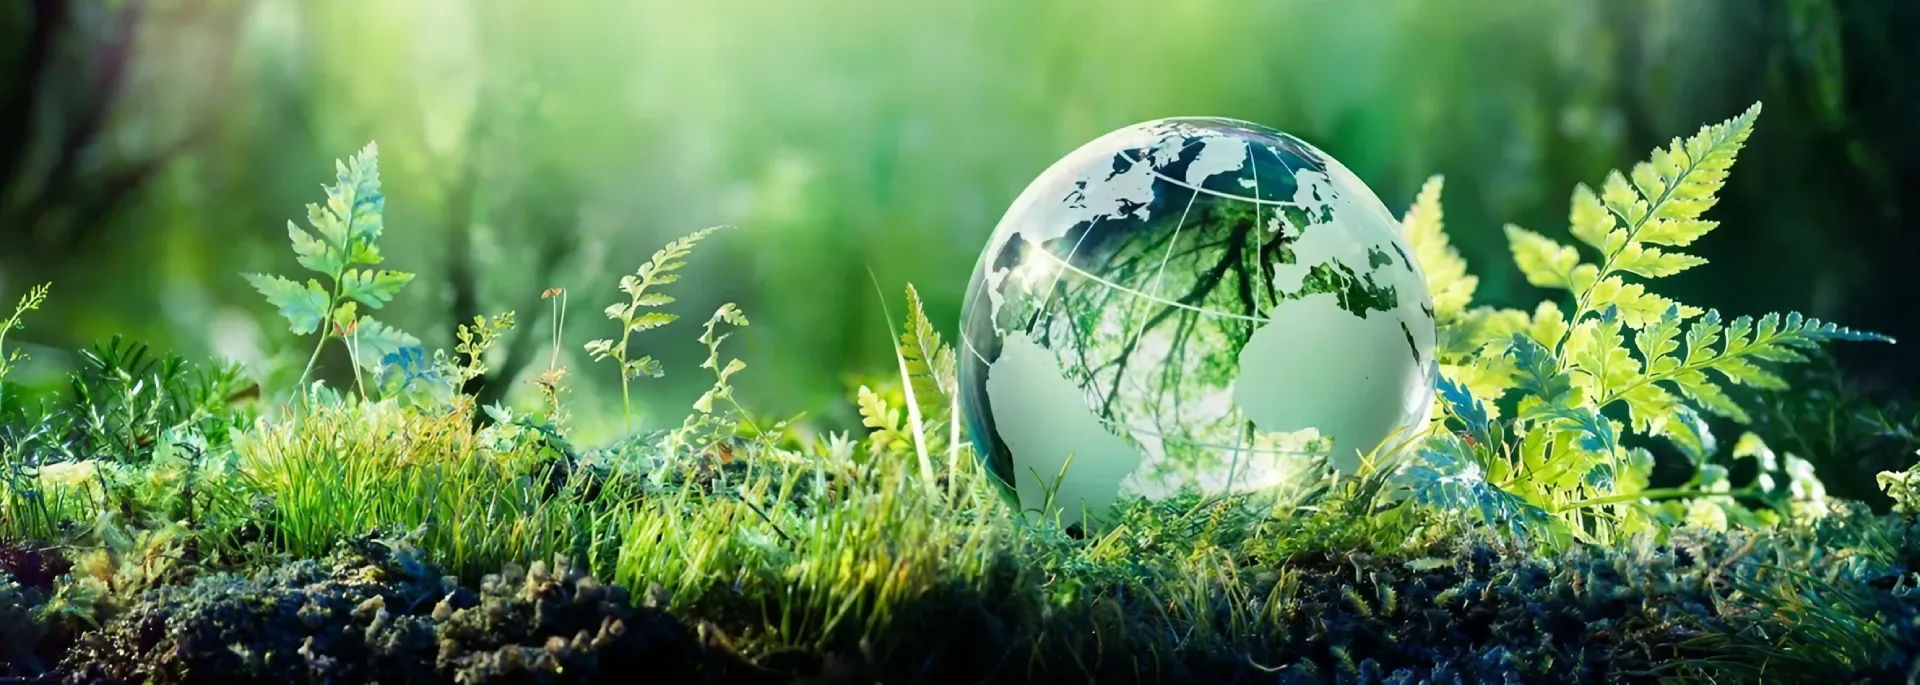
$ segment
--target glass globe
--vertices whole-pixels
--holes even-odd
[[[1096,523],[1119,498],[1268,491],[1299,477],[1310,455],[1351,474],[1364,454],[1401,429],[1421,429],[1430,416],[1436,370],[1432,299],[1393,216],[1363,182],[1331,157],[1293,136],[1255,124],[1221,118],[1175,118],[1141,123],[1097,138],[1055,163],[1028,186],[1003,216],[976,264],[963,307],[960,382],[964,417],[982,463],[1022,511],[1059,515],[1063,524]]]

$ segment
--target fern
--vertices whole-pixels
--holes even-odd
[[[623,407],[627,429],[631,431],[630,381],[641,376],[657,378],[665,373],[658,361],[649,356],[630,358],[628,349],[632,334],[664,326],[678,319],[678,315],[666,312],[644,310],[663,306],[674,302],[675,298],[652,289],[678,281],[677,270],[686,265],[684,260],[698,242],[723,227],[717,226],[700,230],[670,243],[658,251],[633,274],[621,277],[619,290],[629,296],[629,302],[610,305],[604,310],[607,317],[623,324],[619,340],[601,339],[588,342],[584,347],[595,361],[611,359],[620,367]]]
[[[1457,321],[1466,310],[1478,285],[1478,279],[1468,273],[1466,262],[1452,246],[1444,231],[1443,211],[1440,198],[1444,183],[1443,177],[1436,175],[1429,178],[1422,186],[1413,205],[1405,215],[1402,223],[1407,239],[1415,254],[1416,262],[1421,266],[1433,300],[1436,320]]]
[[[1894,502],[1893,511],[1911,517],[1920,517],[1920,462],[1916,464],[1902,472],[1887,471],[1876,474],[1876,482]]]
[[[348,161],[336,161],[336,185],[325,187],[326,203],[307,205],[311,233],[288,221],[288,234],[299,264],[322,276],[301,282],[278,276],[254,273],[244,276],[290,324],[290,331],[297,335],[319,334],[320,338],[298,382],[303,387],[328,339],[342,339],[355,363],[357,383],[360,368],[375,369],[387,356],[421,343],[414,337],[359,313],[357,308],[381,309],[415,276],[407,272],[371,269],[384,260],[377,244],[383,230],[384,197],[380,185],[377,144],[370,143]]]
[[[730,359],[723,365],[720,360],[719,345],[732,334],[718,332],[721,323],[743,328],[749,324],[745,314],[733,303],[725,303],[708,319],[698,340],[710,352],[699,368],[712,369],[716,382],[693,403],[694,412],[685,417],[680,427],[670,432],[667,438],[668,449],[675,452],[685,446],[698,454],[724,444],[723,458],[730,458],[733,439],[742,436],[741,426],[743,422],[761,442],[761,446],[770,448],[772,436],[755,425],[748,413],[734,398],[731,378],[748,366],[742,359]],[[732,408],[731,412],[719,412],[715,404],[723,400]]]
[[[25,360],[28,355],[18,350],[8,352],[5,348],[5,338],[10,331],[24,328],[24,317],[27,313],[38,310],[46,300],[51,284],[47,283],[30,288],[18,301],[14,310],[10,317],[0,324],[0,380],[4,380],[17,362]]]
[[[863,426],[871,430],[867,439],[868,452],[875,454],[895,454],[911,449],[914,439],[909,430],[901,425],[901,411],[867,385],[860,385],[857,391],[856,402]]]
[[[1569,218],[1572,245],[1511,224],[1505,227],[1514,262],[1533,286],[1564,291],[1573,303],[1568,316],[1555,301],[1544,302],[1530,314],[1510,309],[1466,308],[1476,284],[1446,240],[1439,203],[1440,179],[1429,180],[1406,215],[1405,231],[1434,291],[1442,376],[1440,395],[1447,420],[1464,427],[1462,447],[1436,452],[1479,467],[1487,482],[1573,524],[1570,531],[1604,533],[1645,523],[1628,505],[1642,500],[1694,497],[1721,486],[1701,474],[1683,488],[1645,491],[1653,458],[1644,450],[1621,447],[1623,432],[1665,438],[1694,459],[1702,474],[1724,467],[1704,463],[1710,449],[1700,411],[1745,423],[1750,418],[1726,390],[1729,384],[1776,390],[1786,382],[1761,364],[1805,361],[1805,352],[1828,341],[1889,341],[1885,336],[1851,330],[1792,313],[1723,320],[1718,312],[1690,306],[1649,291],[1646,283],[1707,263],[1683,249],[1718,226],[1702,217],[1713,204],[1761,109],[1756,105],[1740,115],[1657,150],[1629,174],[1613,171],[1597,193],[1583,183],[1574,189]],[[1453,497],[1461,506],[1513,515],[1517,510],[1455,486],[1433,490],[1446,470],[1430,465],[1412,474],[1430,498]],[[1807,492],[1810,475],[1790,462],[1784,471],[1775,463],[1762,464],[1765,478],[1746,493],[1776,498],[1775,473]],[[1496,402],[1517,390],[1516,415],[1501,422]],[[1605,417],[1617,405],[1625,410],[1624,425]],[[1752,448],[1734,458],[1755,458]],[[1585,261],[1582,246],[1598,259]]]
[[[729,382],[729,378],[746,367],[746,362],[737,358],[729,360],[723,368],[719,363],[719,346],[731,333],[717,333],[716,327],[722,323],[745,328],[749,321],[734,303],[727,303],[718,309],[708,320],[698,341],[707,347],[710,355],[699,367],[712,370],[716,378],[715,384],[700,396],[693,405],[694,409],[703,414],[712,414],[715,400],[725,400],[739,408],[733,397],[733,388]]]

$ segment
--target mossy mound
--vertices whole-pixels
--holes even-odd
[[[743,669],[702,648],[693,631],[657,609],[633,606],[622,587],[602,585],[562,560],[525,569],[513,565],[485,579],[476,592],[438,574],[406,545],[363,539],[343,544],[326,561],[304,560],[271,567],[251,577],[223,574],[202,578],[189,585],[153,590],[99,631],[84,636],[61,663],[66,683],[239,683],[630,682],[636,673],[674,683]]]
[[[226,573],[150,593],[68,653],[58,672],[67,683],[177,682],[398,683],[648,682],[1187,683],[1611,683],[1713,672],[1740,681],[1902,682],[1920,661],[1920,601],[1910,565],[1920,554],[1920,527],[1898,518],[1843,511],[1811,527],[1762,532],[1678,533],[1666,544],[1584,547],[1551,556],[1484,538],[1405,556],[1319,550],[1270,569],[1247,569],[1245,580],[1212,601],[1216,613],[1171,631],[1146,583],[1117,582],[1066,606],[1021,591],[1011,564],[984,584],[938,584],[904,607],[882,634],[835,636],[822,648],[740,656],[725,636],[752,634],[766,615],[789,609],[776,597],[739,596],[672,616],[561,561],[488,575],[475,591],[439,574],[406,544],[364,539],[342,544],[328,559],[288,562],[246,578]],[[1251,624],[1234,612],[1264,613],[1275,630],[1234,636],[1229,626]]]

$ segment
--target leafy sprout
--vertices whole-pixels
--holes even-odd
[[[657,252],[633,274],[621,277],[618,290],[629,296],[629,302],[609,305],[604,311],[608,318],[620,322],[622,326],[619,340],[599,339],[587,343],[585,348],[595,361],[613,359],[621,370],[622,406],[627,429],[631,432],[631,408],[630,381],[641,376],[658,378],[665,373],[659,362],[649,356],[630,357],[628,348],[632,334],[657,328],[677,320],[678,315],[667,312],[643,310],[671,304],[676,299],[653,289],[678,281],[679,276],[676,271],[685,265],[685,259],[698,242],[723,227],[717,226],[700,230],[668,244]]]
[[[245,275],[249,282],[276,307],[296,335],[320,334],[298,382],[303,387],[328,339],[342,339],[356,365],[356,383],[362,367],[372,369],[403,348],[420,346],[419,339],[358,313],[359,307],[381,309],[415,276],[409,272],[370,269],[384,260],[377,244],[384,228],[384,199],[379,178],[377,144],[370,143],[348,161],[336,161],[336,185],[325,186],[326,203],[307,205],[311,233],[288,221],[288,234],[299,264],[322,276],[301,282],[278,276],[254,273]]]
[[[31,288],[21,297],[9,318],[0,324],[0,380],[4,379],[12,369],[15,363],[26,359],[27,355],[23,351],[16,350],[9,352],[5,349],[4,342],[8,333],[13,330],[24,328],[24,317],[26,313],[38,310],[47,298],[51,283],[46,283]]]

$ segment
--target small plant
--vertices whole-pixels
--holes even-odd
[[[47,298],[51,283],[31,287],[28,292],[20,298],[11,316],[0,324],[0,380],[4,380],[13,368],[14,364],[27,358],[26,354],[20,350],[7,351],[4,344],[9,331],[24,328],[24,317],[28,312],[37,311]]]
[[[1909,517],[1920,517],[1920,462],[1902,472],[1887,471],[1877,474],[1876,481],[1893,501],[1893,511]],[[1920,456],[1920,452],[1916,452],[1916,456]]]
[[[476,316],[472,325],[460,324],[456,330],[455,357],[451,357],[443,350],[436,350],[430,359],[422,346],[407,346],[384,356],[375,368],[376,385],[380,397],[400,400],[411,406],[433,411],[450,411],[472,416],[471,397],[462,393],[469,382],[489,371],[483,357],[514,324],[513,312],[507,312],[493,317]]]
[[[679,275],[675,271],[684,266],[684,260],[698,242],[721,228],[716,226],[701,230],[669,243],[655,254],[633,274],[621,277],[619,290],[629,296],[629,302],[610,305],[604,310],[608,318],[622,323],[622,332],[619,340],[603,339],[591,341],[584,346],[595,361],[614,359],[621,371],[623,417],[630,433],[632,416],[630,392],[630,381],[641,376],[660,377],[664,372],[660,364],[649,355],[630,359],[628,347],[632,334],[663,326],[676,320],[678,315],[666,312],[642,310],[663,306],[676,300],[671,296],[649,290],[678,281]]]
[[[503,563],[575,553],[576,535],[591,535],[596,511],[572,496],[552,496],[546,482],[563,477],[553,459],[546,458],[544,434],[524,432],[515,425],[478,427],[463,413],[426,413],[388,402],[358,404],[315,402],[302,421],[262,423],[236,441],[242,479],[248,491],[272,503],[267,515],[279,545],[301,557],[323,556],[337,542],[376,529],[411,529],[427,526],[419,541],[445,568],[474,575]]]
[[[534,381],[546,403],[547,409],[547,422],[556,426],[564,424],[567,417],[560,396],[565,389],[563,383],[568,369],[558,363],[563,340],[567,295],[565,288],[550,288],[542,292],[541,299],[553,302],[552,331],[549,365]]]
[[[1803,352],[1830,340],[1891,340],[1793,314],[1723,320],[1719,313],[1685,305],[1648,291],[1640,280],[1665,277],[1706,263],[1704,259],[1679,251],[1718,225],[1700,217],[1713,203],[1760,110],[1757,104],[1741,115],[1658,150],[1629,175],[1612,172],[1598,194],[1582,183],[1573,191],[1570,234],[1600,256],[1598,262],[1583,262],[1580,249],[1513,225],[1505,227],[1516,263],[1530,284],[1570,294],[1571,315],[1549,300],[1532,312],[1466,307],[1476,283],[1443,236],[1437,177],[1426,184],[1404,223],[1436,298],[1443,411],[1460,432],[1440,436],[1422,451],[1427,464],[1412,469],[1423,499],[1478,510],[1488,519],[1549,524],[1562,536],[1601,537],[1650,523],[1636,501],[1703,495],[1699,477],[1686,488],[1646,491],[1653,463],[1651,453],[1619,443],[1623,432],[1668,439],[1701,465],[1707,455],[1697,412],[1709,412],[1745,423],[1749,416],[1724,390],[1723,383],[1780,389],[1786,383],[1759,363],[1805,361]],[[1508,419],[1502,399],[1511,391],[1519,391]],[[1624,409],[1624,423],[1606,416],[1614,409]]]
[[[377,244],[383,230],[384,197],[381,191],[376,144],[370,143],[347,162],[336,161],[336,185],[325,187],[327,202],[308,205],[308,220],[317,236],[288,221],[288,233],[299,264],[322,275],[328,283],[310,278],[304,284],[284,277],[253,273],[245,277],[289,322],[291,332],[299,336],[319,332],[319,339],[297,383],[303,387],[328,339],[342,339],[356,365],[356,383],[360,379],[359,367],[371,369],[389,355],[420,344],[416,338],[358,313],[360,306],[379,310],[415,277],[409,272],[369,268],[384,261]]]
[[[719,360],[719,346],[732,333],[719,333],[717,327],[723,323],[739,327],[748,326],[748,319],[734,303],[726,303],[716,310],[705,324],[698,341],[707,348],[710,356],[698,367],[711,370],[716,378],[714,384],[691,405],[695,412],[687,417],[681,427],[669,434],[669,450],[682,446],[692,446],[694,452],[702,452],[723,444],[739,433],[739,422],[746,421],[757,436],[763,434],[735,399],[729,378],[747,367],[741,359],[731,359],[723,367]],[[715,402],[725,400],[735,410],[730,414],[715,412]],[[703,436],[704,444],[694,446]]]
[[[147,344],[116,337],[80,352],[85,365],[71,376],[72,404],[65,411],[73,426],[60,455],[70,460],[107,458],[124,463],[144,463],[150,460],[167,431],[197,430],[217,446],[225,446],[229,431],[246,422],[250,415],[238,405],[257,388],[237,364],[197,365],[176,354],[155,355]]]

